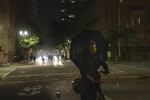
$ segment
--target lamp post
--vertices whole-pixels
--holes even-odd
[[[19,36],[20,35],[22,39],[29,35],[28,31],[26,30],[20,30],[19,32]],[[25,60],[28,60],[28,49],[25,49],[24,47],[25,56]],[[25,61],[25,63],[26,63],[26,62]]]
[[[121,57],[121,45],[120,34],[121,20],[121,5],[123,2],[123,0],[119,0],[118,5],[118,32],[119,36],[118,41],[118,54],[119,60]]]

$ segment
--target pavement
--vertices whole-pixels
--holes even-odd
[[[17,63],[9,64],[11,63],[4,63],[6,64],[1,64],[0,67],[0,78],[4,78],[5,77],[12,72],[17,68],[29,66],[29,64]]]
[[[137,78],[146,77],[150,77],[150,62],[107,62],[110,70],[110,74],[106,76],[103,77],[105,78]],[[34,66],[34,64],[25,64],[19,63],[15,63],[13,64],[6,64],[2,66],[1,64],[0,67],[0,77],[4,77],[6,76],[17,68],[21,68],[26,67]],[[67,60],[66,63],[68,63],[72,66],[76,66],[69,60]]]
[[[33,92],[39,94],[34,94],[33,98],[34,97],[40,98],[41,93],[42,97],[46,98],[43,100],[80,100],[80,95],[75,94],[72,89],[71,82],[72,84],[72,79],[66,78],[74,74],[79,74],[78,70],[74,70],[76,69],[74,64],[69,60],[64,64],[67,66],[63,66],[61,69],[53,67],[54,68],[42,66],[43,67],[37,67],[37,65],[21,64],[16,63],[12,65],[11,64],[3,66],[0,66],[0,77],[5,79],[1,81],[3,82],[7,81],[7,83],[11,83],[13,85],[1,84],[1,90],[8,90],[4,92],[7,92],[9,92],[10,90],[10,94],[14,93],[15,97],[12,94],[12,98],[19,98],[22,100],[24,100],[25,95],[29,95],[33,94]],[[132,99],[133,100],[150,100],[148,99],[144,99],[142,97],[149,98],[149,79],[143,79],[149,77],[150,79],[150,62],[108,62],[109,67],[111,72],[109,75],[105,76],[106,75],[103,76],[105,84],[103,84],[103,90],[106,97],[106,100],[120,100],[119,97],[123,100],[132,100],[128,98],[126,98],[131,96],[138,97],[132,94],[136,92],[141,95],[142,91],[148,91],[146,96],[143,92],[143,95],[141,97],[142,99]],[[6,93],[6,95],[4,95],[5,99],[6,100],[10,100],[10,96],[9,93]],[[61,97],[57,99],[56,93],[60,92]],[[31,95],[29,97],[31,98],[26,100],[33,100]],[[41,73],[45,72],[43,73],[45,74],[39,74],[41,70]],[[50,97],[51,99],[45,97],[51,96]],[[57,75],[59,72],[59,78]],[[40,75],[37,78],[36,75]],[[32,92],[27,90],[33,90]],[[123,95],[126,93],[127,96]],[[37,100],[42,100],[40,99],[34,99]],[[34,67],[33,69],[29,67]],[[3,92],[1,94],[3,97]],[[76,73],[72,73],[72,71],[74,72]],[[17,100],[19,99],[15,99],[13,100]],[[65,77],[62,79],[60,78]],[[9,95],[8,99],[7,98]]]

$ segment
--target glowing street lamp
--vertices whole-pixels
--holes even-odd
[[[20,30],[19,33],[19,35],[24,37],[30,34],[25,30],[25,31]]]
[[[28,34],[28,32],[26,31],[24,31],[24,35],[27,36]]]
[[[23,35],[23,31],[20,31],[19,33],[22,37]]]

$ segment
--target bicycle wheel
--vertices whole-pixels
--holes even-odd
[[[98,96],[97,100],[105,100],[105,97],[101,89],[101,88],[100,86],[98,92]]]

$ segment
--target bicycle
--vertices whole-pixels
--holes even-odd
[[[101,80],[101,75],[99,74],[100,75],[96,74],[99,75],[94,77],[90,75],[89,76],[88,74],[86,79],[83,79],[83,77],[79,77],[74,80],[73,85],[73,90],[76,92],[74,93],[81,94],[81,100],[105,100],[105,97],[102,91],[101,86],[102,81]],[[99,72],[104,74],[104,73],[103,71]],[[97,78],[99,79],[94,79]]]

